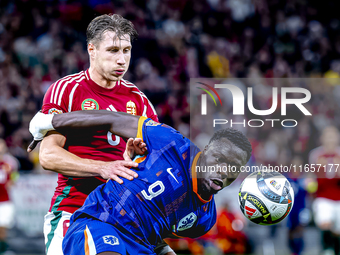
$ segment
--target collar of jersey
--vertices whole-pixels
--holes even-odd
[[[196,194],[201,202],[205,204],[211,201],[213,196],[211,195],[209,199],[210,200],[204,200],[198,193],[198,185],[197,180],[196,167],[198,159],[201,154],[201,152],[199,152],[195,157],[192,164],[191,170],[192,180],[193,190]]]
[[[91,88],[92,89],[101,93],[107,94],[108,93],[114,93],[118,91],[120,87],[121,80],[116,82],[116,85],[112,88],[105,88],[99,85],[91,79],[89,71],[89,69],[87,69],[86,72],[88,79],[86,79]]]

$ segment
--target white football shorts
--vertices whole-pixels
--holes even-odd
[[[62,245],[63,239],[69,226],[70,218],[72,214],[68,212],[62,211],[56,212],[49,212],[45,215],[44,222],[44,232],[46,251],[46,255],[63,255],[62,249]]]
[[[4,202],[0,202],[0,227],[11,228],[14,226],[15,218],[14,216],[15,212],[13,203],[10,201],[6,201]]]

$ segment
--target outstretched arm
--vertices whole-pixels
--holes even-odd
[[[112,112],[104,110],[98,111],[79,111],[54,115],[38,112],[31,121],[29,129],[34,138],[34,139],[28,148],[28,152],[32,151],[36,146],[45,136],[49,131],[56,130],[61,133],[67,130],[68,131],[76,130],[82,128],[86,128],[105,129],[110,131],[114,134],[127,138],[136,137],[137,133],[139,116],[134,116],[129,114],[118,112]]]
[[[129,167],[135,167],[138,165],[133,162],[131,162],[120,160],[106,162],[102,161],[89,159],[85,158],[81,158],[62,148],[66,141],[65,137],[59,133],[52,131],[44,138],[40,147],[39,159],[41,164],[44,169],[56,172],[65,175],[77,177],[83,177],[100,176],[105,179],[112,179],[120,183],[124,182],[117,176],[120,176],[130,180],[139,176],[135,172],[129,169]]]
[[[67,113],[56,115],[45,114],[38,112],[30,122],[30,130],[35,140],[29,145],[28,152],[32,151],[36,146],[45,136],[50,131],[55,130],[61,133],[66,130],[69,132],[73,130],[76,132],[81,128],[88,128],[105,129],[124,137],[135,137],[137,133],[138,123],[139,117],[122,113],[108,112],[110,111],[82,111]],[[117,176],[121,176],[131,180],[133,176],[137,178],[138,174],[130,170],[129,167],[136,167],[137,163],[119,160],[111,162],[104,162],[81,158],[63,149],[63,146],[66,140],[65,137],[55,132],[50,134],[44,139],[40,148],[40,152],[39,156],[42,167],[65,175],[76,176],[100,176],[105,179],[113,179],[120,183],[124,182]]]
[[[100,110],[98,111],[79,111],[73,112],[54,115],[52,119],[52,126],[58,131],[62,133],[64,129],[65,130],[69,131],[73,129],[86,128],[106,129],[116,135],[127,138],[133,137],[134,138],[137,136],[138,122],[140,116],[135,116],[130,114],[119,112],[113,112],[105,110]]]

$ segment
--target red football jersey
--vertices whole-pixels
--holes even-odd
[[[156,113],[152,105],[145,95],[133,84],[125,80],[117,81],[116,86],[111,89],[104,88],[95,83],[90,77],[88,70],[79,73],[67,76],[52,84],[45,95],[43,103],[42,111],[49,114],[60,113],[83,110],[103,110],[125,112],[135,115],[146,116],[158,122]],[[64,148],[70,152],[82,158],[105,161],[123,160],[122,156],[126,145],[126,140],[107,131],[88,131],[79,130],[79,132],[70,134],[66,134],[66,141]],[[106,181],[99,177],[90,177],[82,178],[65,176],[60,174],[58,176],[58,185],[52,199],[50,211],[66,211],[72,213],[76,210],[81,207],[88,194],[98,186]]]
[[[7,164],[2,161],[0,161],[0,202],[9,201],[9,197],[8,192],[6,186],[10,179],[10,165]]]
[[[340,200],[340,169],[336,169],[340,166],[335,164],[340,164],[340,147],[337,148],[335,152],[331,153],[327,153],[322,146],[316,148],[310,152],[309,161],[310,164],[321,164],[319,171],[315,173],[317,177],[318,188],[316,193],[317,197],[321,197],[330,199],[338,201]],[[320,166],[315,166],[316,170]],[[326,165],[326,168],[322,167]]]

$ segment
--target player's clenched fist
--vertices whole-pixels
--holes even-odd
[[[125,178],[129,180],[133,180],[133,178],[137,178],[138,174],[135,172],[129,169],[129,168],[134,167],[134,168],[138,166],[138,163],[137,163],[130,161],[120,160],[116,160],[118,161],[108,162],[102,162],[101,166],[101,172],[100,174],[102,178],[107,179],[112,179],[117,182],[121,184],[123,183],[123,180],[117,176],[119,176]]]
[[[39,142],[44,138],[48,131],[54,130],[54,128],[52,124],[53,114],[43,114],[43,113],[39,111],[32,119],[30,122],[29,126],[29,130],[33,137],[33,140],[28,147],[27,151],[30,152],[34,149]]]

